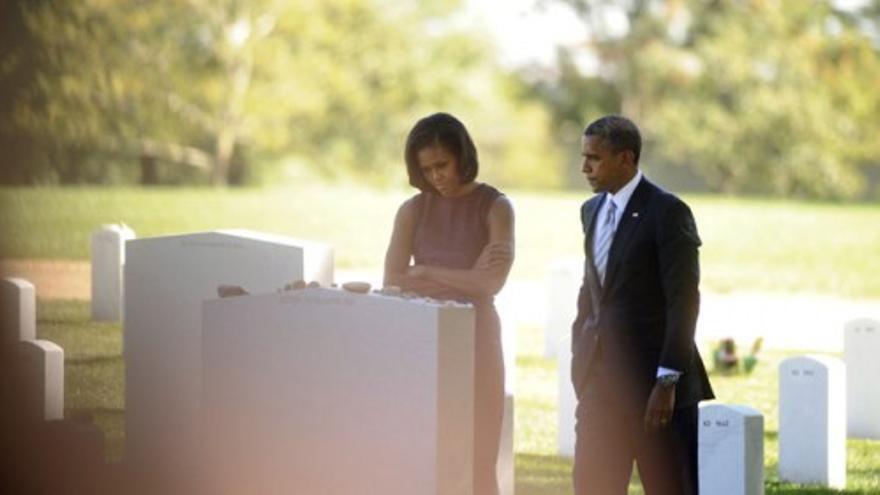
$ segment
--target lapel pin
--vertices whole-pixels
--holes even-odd
[[[633,218],[637,218],[639,217],[639,213],[637,212],[633,212],[632,215]]]

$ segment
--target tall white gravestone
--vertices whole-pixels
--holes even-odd
[[[450,305],[371,294],[362,295],[329,289],[305,289],[292,292],[211,300],[204,303],[203,362],[203,433],[208,493],[230,493],[353,495],[368,493],[388,495],[434,494],[439,495],[472,494],[474,314],[470,306]]]
[[[91,236],[91,309],[92,319],[98,321],[119,321],[122,314],[123,290],[123,270],[125,259],[125,241],[135,238],[135,232],[123,224],[105,224]]]
[[[801,356],[787,359],[780,364],[779,393],[779,476],[781,480],[805,484],[814,484],[843,489],[846,483],[846,371],[844,363],[840,359],[824,356]]]
[[[520,301],[515,296],[515,288],[507,287],[495,297],[495,304],[500,319],[503,356],[505,373],[504,379],[505,387],[505,394],[515,396],[517,339],[517,333],[524,309]]]
[[[20,341],[34,340],[36,336],[36,294],[34,284],[24,279],[12,277],[0,280],[0,353],[11,353],[16,344]]]
[[[202,331],[201,304],[204,300],[216,298],[218,284],[240,285],[253,293],[274,292],[293,280],[316,280],[327,286],[332,282],[332,250],[329,246],[247,231],[216,231],[182,235],[131,240],[126,243],[124,338],[124,356],[126,364],[126,462],[146,472],[159,472],[172,478],[191,477],[197,467],[196,457],[201,389]]]
[[[844,358],[847,369],[847,424],[848,436],[852,438],[880,439],[880,394],[876,393],[880,376],[880,321],[864,318],[848,322],[845,327],[844,348]]]
[[[710,495],[764,495],[763,436],[764,430],[763,417],[759,411],[749,407],[736,405],[706,404],[699,407],[698,452],[699,492]]]
[[[577,315],[577,300],[583,274],[583,261],[575,259],[562,259],[553,262],[547,270],[546,279],[547,295],[545,336],[544,345],[546,358],[557,357],[558,353],[566,350],[561,343],[562,338],[570,335],[571,325]]]
[[[558,395],[557,406],[557,451],[559,455],[566,457],[573,458],[575,453],[576,436],[575,431],[576,420],[575,416],[577,403],[576,395],[571,380],[571,361],[570,338],[565,338],[561,341],[557,358]]]

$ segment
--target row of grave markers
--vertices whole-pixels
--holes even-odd
[[[124,299],[114,306],[124,320],[124,356],[126,363],[126,463],[135,475],[155,483],[156,476],[170,475],[166,488],[185,491],[190,481],[202,487],[216,482],[222,494],[253,488],[254,476],[267,475],[267,494],[284,488],[283,481],[294,482],[298,491],[310,476],[317,493],[352,493],[332,468],[345,458],[364,475],[344,477],[360,486],[366,477],[385,494],[423,492],[425,486],[435,486],[434,493],[470,493],[472,438],[473,309],[468,306],[376,294],[356,295],[328,288],[278,292],[290,280],[313,280],[330,287],[333,280],[332,247],[248,231],[224,231],[135,240],[127,229],[110,227],[95,234],[92,251],[112,261],[92,271],[113,282],[119,273],[123,280],[107,284]],[[34,286],[13,279],[3,284],[4,326],[26,337],[35,335]],[[497,472],[503,495],[513,494],[513,396],[505,396],[502,444]],[[46,367],[45,376],[60,377],[42,387],[59,399],[45,405],[47,419],[63,413],[63,364]],[[216,300],[218,284],[237,283],[260,296]],[[394,466],[394,472],[382,473],[381,467]],[[405,314],[417,315],[417,320],[401,318]]]
[[[3,398],[4,410],[13,412],[12,421],[31,424],[44,421],[63,419],[64,406],[64,350],[51,341],[36,339],[36,291],[34,285],[25,279],[11,277],[0,280],[0,348],[0,362],[2,366],[3,380],[8,381],[3,388],[3,393],[11,396]]]
[[[65,420],[64,401],[64,350],[53,342],[36,338],[36,289],[32,283],[21,278],[11,277],[0,280],[0,493],[95,493],[103,470],[103,433],[85,416]]]
[[[781,480],[796,483],[820,485],[843,489],[846,485],[846,446],[847,432],[859,438],[880,438],[880,403],[873,392],[872,383],[880,373],[876,357],[880,347],[880,322],[868,319],[858,319],[847,324],[847,361],[828,356],[799,356],[784,360],[779,368],[779,475]],[[744,406],[709,403],[700,407],[699,452],[700,485],[702,493],[751,494],[763,493],[763,418],[758,411]],[[572,458],[575,448],[575,413],[576,401],[570,379],[570,352],[560,352],[558,362],[558,453]],[[862,409],[854,415],[846,408],[853,403]]]
[[[850,372],[846,374],[846,392],[847,434],[849,438],[880,439],[880,394],[867,392],[876,388],[876,380],[880,373],[880,321],[869,318],[861,318],[848,321],[843,327],[843,359]],[[547,296],[547,320],[545,324],[544,341],[545,357],[567,359],[564,354],[570,352],[568,343],[564,336],[570,334],[570,326],[576,315],[576,295],[579,288],[583,262],[571,259],[556,260],[548,267],[546,276]]]

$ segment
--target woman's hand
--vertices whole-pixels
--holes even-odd
[[[419,279],[423,279],[428,278],[428,269],[427,265],[414,265],[407,268],[407,275],[414,278]]]

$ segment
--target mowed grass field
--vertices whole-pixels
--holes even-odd
[[[338,268],[380,270],[397,208],[413,191],[397,189],[377,190],[354,185],[313,184],[301,187],[232,190],[159,188],[144,189],[74,188],[0,188],[0,258],[88,259],[90,235],[104,223],[125,222],[141,237],[228,228],[254,229],[333,244]],[[695,214],[703,242],[701,253],[703,289],[718,292],[748,290],[822,293],[854,298],[880,298],[880,205],[844,205],[770,200],[685,196]],[[515,205],[517,254],[511,277],[541,280],[549,263],[557,258],[581,257],[582,237],[578,207],[590,192],[548,192],[506,191]]]
[[[395,211],[411,191],[369,189],[351,184],[338,186],[317,184],[306,187],[252,190],[63,188],[59,189],[0,188],[0,258],[88,260],[90,235],[103,223],[124,222],[142,237],[225,228],[244,228],[333,243],[339,269],[380,270]],[[828,294],[851,298],[880,299],[880,205],[842,205],[766,200],[688,196],[704,241],[701,253],[704,291],[775,291]],[[88,302],[40,299],[38,306],[38,335],[62,345],[66,354],[66,407],[68,415],[90,415],[106,433],[109,459],[121,459],[124,447],[124,362],[121,355],[121,329],[119,324],[90,322]],[[556,455],[556,361],[544,358],[542,329],[532,326],[518,328],[516,428],[516,487],[518,495],[571,494],[571,461]],[[780,361],[799,352],[767,351],[752,375],[711,376],[720,402],[751,405],[764,413],[766,488],[768,494],[880,494],[880,441],[848,440],[848,489],[842,492],[782,483],[778,479],[777,367]],[[517,213],[517,258],[512,278],[542,280],[548,264],[556,258],[579,257],[582,239],[578,216],[579,205],[590,193],[508,191]],[[642,493],[637,483],[632,484],[631,494]]]

